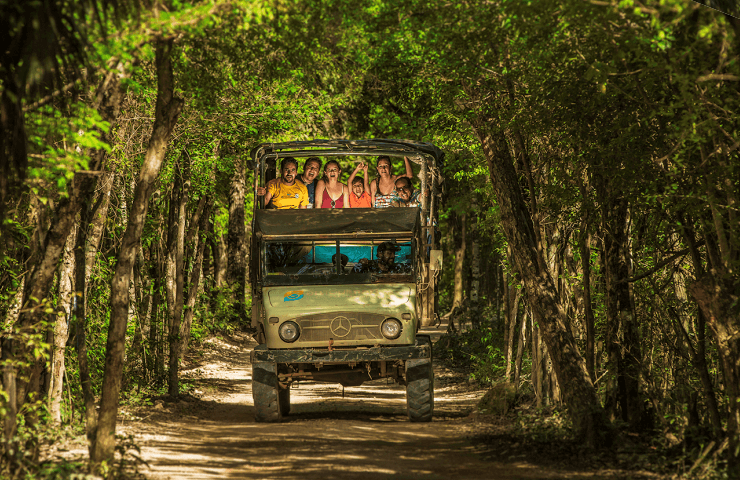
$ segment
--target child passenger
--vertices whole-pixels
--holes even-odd
[[[349,204],[351,208],[371,208],[371,200],[369,192],[368,173],[368,164],[362,162],[358,164],[348,180],[351,191],[349,194]],[[357,173],[361,168],[365,174],[363,178],[358,177]]]

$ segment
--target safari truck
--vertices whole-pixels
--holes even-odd
[[[369,380],[389,379],[406,386],[407,414],[410,421],[431,421],[433,411],[432,344],[428,336],[418,334],[421,325],[431,325],[437,317],[435,283],[442,262],[435,227],[442,152],[433,145],[403,140],[377,140],[320,140],[262,144],[253,149],[251,167],[255,169],[255,192],[280,174],[276,167],[282,158],[320,157],[324,162],[333,157],[372,157],[364,160],[374,165],[378,156],[387,155],[398,165],[405,156],[420,167],[415,181],[424,193],[420,207],[309,209],[267,209],[256,196],[252,228],[250,279],[252,294],[252,323],[259,344],[251,353],[253,398],[258,422],[277,422],[290,413],[290,386],[302,381],[338,383],[344,386],[358,386]]]

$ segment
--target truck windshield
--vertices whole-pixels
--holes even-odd
[[[375,239],[366,241],[346,241],[342,240],[298,242],[269,242],[264,245],[265,265],[265,274],[269,276],[289,275],[294,276],[350,275],[370,273],[396,275],[410,275],[413,271],[413,251],[411,239],[398,240],[394,239]]]

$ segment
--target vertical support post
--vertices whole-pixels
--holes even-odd
[[[430,169],[427,174],[431,183],[431,185],[427,201],[429,213],[426,217],[429,246],[426,254],[429,255],[429,251],[437,248],[437,242],[435,228],[435,220],[437,216],[437,207],[436,202],[437,194],[437,178],[435,174],[435,169]],[[435,270],[428,268],[429,275],[428,282],[428,300],[426,312],[428,316],[428,320],[430,325],[435,322],[436,310],[436,297]],[[427,197],[427,192],[425,191],[423,196]],[[427,165],[425,161],[424,165]]]

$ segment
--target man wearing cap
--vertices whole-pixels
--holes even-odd
[[[411,265],[407,264],[396,264],[395,261],[396,252],[400,250],[399,246],[392,242],[382,242],[377,249],[377,259],[373,260],[369,260],[365,258],[359,260],[353,269],[357,273],[410,273],[411,269]]]

